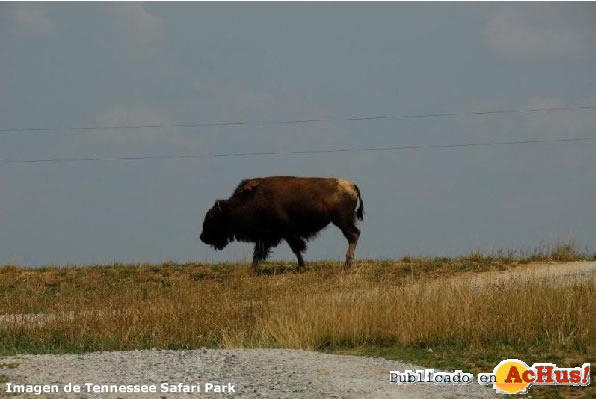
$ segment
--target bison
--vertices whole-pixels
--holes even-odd
[[[200,240],[220,251],[231,241],[255,242],[252,266],[256,274],[258,270],[258,263],[266,259],[272,249],[285,239],[298,260],[298,272],[304,271],[304,262],[301,254],[306,250],[306,241],[315,237],[317,233],[331,223],[339,227],[348,242],[344,271],[350,269],[360,232],[355,223],[355,218],[363,219],[363,201],[358,186],[351,181],[335,178],[280,176],[247,179],[240,182],[228,200],[218,199],[206,214]]]

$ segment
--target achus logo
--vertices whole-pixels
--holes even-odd
[[[569,368],[559,368],[556,364],[548,363],[534,363],[531,367],[521,360],[515,359],[509,359],[501,361],[494,369],[492,373],[479,373],[478,378],[479,383],[492,384],[497,393],[514,394],[527,393],[529,388],[534,385],[558,385],[587,386],[590,382],[590,363],[584,363],[581,367]]]

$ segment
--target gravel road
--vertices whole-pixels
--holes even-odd
[[[41,394],[48,397],[153,397],[178,397],[178,393],[161,393],[161,383],[167,383],[169,387],[180,383],[195,386],[200,383],[201,391],[193,396],[236,396],[246,398],[268,397],[283,398],[318,398],[327,397],[350,398],[384,398],[389,397],[432,398],[495,397],[494,391],[475,382],[469,385],[451,386],[427,385],[397,385],[389,383],[389,371],[425,368],[386,359],[324,354],[306,351],[281,349],[240,349],[236,350],[200,349],[200,350],[166,351],[153,350],[124,352],[98,352],[80,355],[22,355],[0,358],[0,374],[4,375],[2,392],[6,390],[7,382],[15,384],[58,384],[59,394]],[[85,383],[101,385],[121,384],[155,385],[157,394],[117,394],[87,393]],[[234,393],[205,393],[206,382],[223,386],[233,385]],[[83,393],[64,394],[63,386],[69,383],[81,385]],[[41,397],[34,393],[23,397]]]

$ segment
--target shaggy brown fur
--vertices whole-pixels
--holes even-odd
[[[256,178],[243,180],[237,187],[230,198],[226,200],[217,200],[205,217],[200,240],[220,250],[233,241],[254,242],[253,267],[256,272],[259,261],[266,259],[272,249],[285,239],[298,259],[298,271],[304,271],[304,265],[302,254],[306,249],[306,242],[330,223],[336,224],[349,242],[344,269],[350,269],[360,232],[355,223],[355,218],[363,220],[363,202],[358,187],[350,181],[334,178],[275,176],[274,177]],[[358,200],[360,204],[357,210]]]

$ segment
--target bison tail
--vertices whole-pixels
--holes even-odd
[[[362,221],[363,219],[364,214],[363,201],[360,191],[357,185],[354,185],[355,188],[360,202],[359,206],[356,212],[357,219]]]

